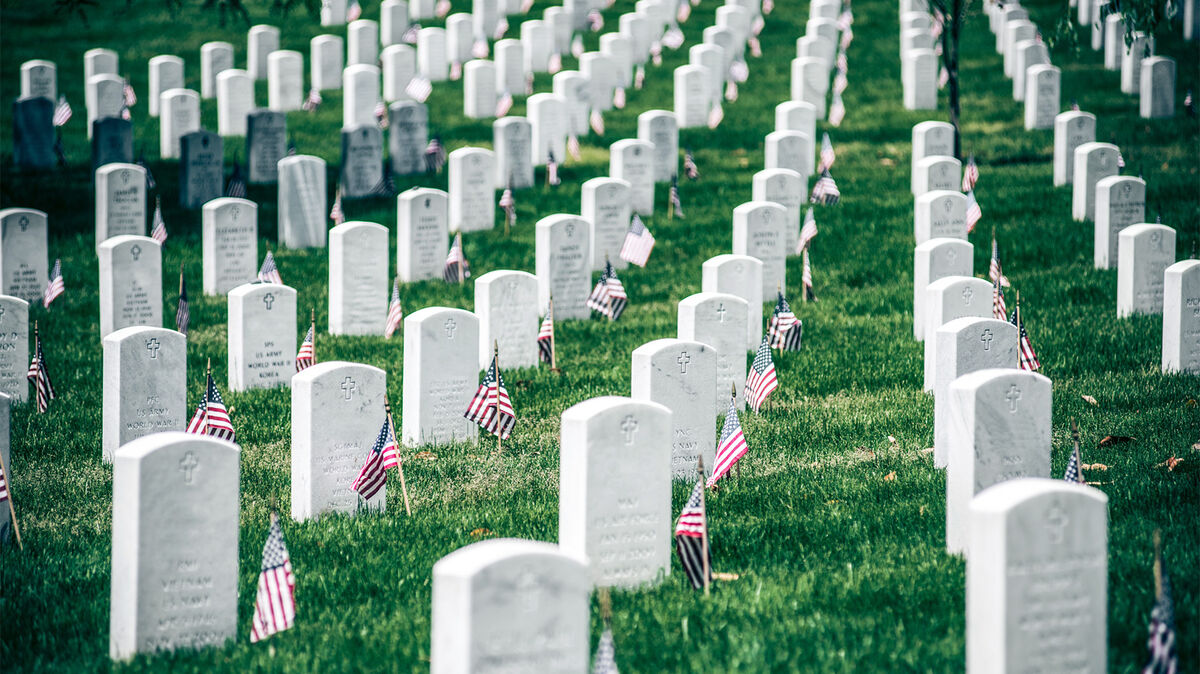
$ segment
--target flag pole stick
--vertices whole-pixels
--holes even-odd
[[[312,348],[313,346],[313,363],[317,363],[316,357],[315,342],[316,338],[315,323],[315,307],[310,306],[310,327],[313,337]]]
[[[674,219],[674,201],[671,194],[669,194],[668,199],[668,220]],[[676,182],[672,181],[672,186],[674,186]]]
[[[1015,309],[1016,325],[1018,332],[1018,344],[1017,355],[1018,357],[1017,366],[1019,370],[1021,367],[1021,335],[1022,323],[1020,307],[1020,295],[1019,290],[1015,290],[1016,300],[1016,307]]]
[[[561,370],[558,369],[556,365],[556,351],[555,332],[554,321],[553,298],[551,294],[549,297],[548,309],[551,326],[551,333],[550,337],[551,347],[551,371],[561,374]]]
[[[500,428],[499,411],[499,397],[500,367],[498,358],[498,340],[494,340],[494,362],[496,378],[494,384],[497,392],[496,403],[496,407],[494,411],[496,423],[497,451],[498,454],[502,452],[502,434]]]
[[[19,549],[23,550],[17,519],[15,512],[11,475],[8,470],[1,454],[0,455],[0,471],[3,475],[7,484],[7,489],[8,493],[7,500],[14,532]]]
[[[1155,593],[1156,599],[1161,600],[1163,595],[1163,568],[1161,550],[1161,529],[1156,529],[1153,535],[1154,553],[1154,566],[1153,564]]]
[[[731,382],[731,393],[733,405],[732,406],[736,413],[736,397],[737,393],[736,388],[736,382]],[[735,463],[736,479],[740,482],[740,460]]]
[[[705,494],[705,489],[701,489],[700,502],[701,510],[704,514],[704,524],[701,537],[702,547],[702,563],[704,590],[707,597],[710,593],[710,577],[711,573],[709,561],[709,548],[708,521]],[[698,469],[701,481],[705,479],[703,459],[703,454],[698,455]]]
[[[40,333],[39,322],[35,320],[34,358],[36,358],[41,351],[40,344]],[[40,378],[45,369],[45,365],[39,357],[39,365],[38,363],[39,370],[38,377]],[[35,397],[39,388],[38,382],[34,381],[35,391]],[[39,404],[39,413],[43,413],[45,412]]]
[[[394,423],[390,407],[390,402],[385,398],[385,410],[389,427],[393,442],[396,442],[397,448],[397,455],[399,459],[397,466],[401,484],[403,497],[407,515],[412,516],[409,494],[407,490],[403,466],[404,459],[400,455],[399,448],[400,444],[397,439],[394,427]]]

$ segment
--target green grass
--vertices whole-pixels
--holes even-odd
[[[819,210],[813,260],[819,303],[794,306],[805,320],[805,349],[776,358],[783,384],[762,416],[742,417],[750,448],[739,481],[709,498],[715,565],[741,579],[719,584],[708,600],[683,586],[676,561],[670,581],[651,590],[613,595],[617,657],[623,671],[960,671],[964,666],[964,562],[944,554],[944,479],[923,449],[932,445],[932,399],[921,393],[922,350],[911,338],[912,201],[907,168],[911,125],[945,115],[901,109],[896,4],[890,0],[858,0],[843,127],[832,130],[843,204]],[[238,642],[224,648],[137,658],[121,671],[423,671],[429,666],[431,567],[440,557],[485,535],[557,540],[557,429],[562,409],[595,395],[627,395],[631,350],[652,339],[675,335],[676,302],[700,289],[700,262],[731,248],[731,209],[748,199],[776,104],[788,97],[788,64],[807,17],[807,4],[780,2],[761,37],[767,58],[751,62],[752,75],[719,131],[685,130],[680,145],[694,147],[703,178],[680,186],[688,220],[665,221],[666,189],[658,189],[658,214],[649,223],[659,241],[649,267],[622,274],[632,302],[621,321],[559,324],[561,379],[541,369],[507,373],[521,423],[501,457],[489,444],[435,448],[436,457],[410,459],[405,470],[416,514],[404,517],[399,490],[390,490],[387,515],[284,524],[298,582],[298,626],[264,644],[248,644],[255,580],[271,505],[289,511],[289,395],[285,390],[226,393],[243,447]],[[1109,670],[1139,670],[1152,595],[1151,534],[1161,527],[1174,576],[1182,671],[1198,671],[1200,532],[1200,455],[1188,448],[1200,438],[1200,378],[1160,374],[1160,318],[1115,319],[1116,272],[1092,270],[1091,226],[1070,221],[1070,191],[1051,187],[1052,133],[1025,131],[982,15],[973,14],[963,37],[963,143],[982,165],[978,195],[985,217],[974,237],[977,273],[986,271],[990,229],[999,230],[1006,272],[1021,291],[1028,327],[1054,389],[1054,475],[1064,469],[1072,416],[1083,430],[1085,462],[1110,466],[1087,474],[1110,496]],[[83,127],[82,52],[93,46],[113,47],[143,100],[134,110],[137,146],[157,157],[158,122],[146,116],[147,59],[163,52],[185,57],[188,86],[199,89],[199,47],[206,40],[228,39],[245,62],[245,26],[219,26],[215,15],[190,6],[173,16],[156,0],[92,11],[89,26],[53,14],[49,4],[5,1],[0,99],[16,97],[19,63],[33,57],[57,61],[60,87],[77,110],[64,136],[71,168],[47,177],[11,172],[11,111],[0,106],[4,150],[0,205],[36,207],[51,214],[51,257],[62,257],[68,290],[47,312],[35,306],[60,398],[44,416],[23,405],[14,409],[12,468],[25,550],[0,550],[0,660],[15,671],[107,671],[112,475],[100,454],[101,386],[89,149]],[[1092,51],[1074,55],[1059,50],[1052,57],[1063,70],[1063,105],[1074,99],[1099,117],[1099,138],[1119,143],[1131,173],[1143,172],[1148,182],[1147,213],[1178,229],[1181,259],[1200,239],[1198,132],[1195,118],[1145,122]],[[475,272],[534,268],[533,222],[547,214],[578,211],[581,182],[607,172],[607,144],[635,134],[638,111],[672,107],[671,69],[686,60],[686,49],[668,53],[624,111],[606,114],[607,136],[584,138],[584,161],[562,167],[563,186],[519,191],[517,229],[469,234],[464,245]],[[177,210],[177,165],[152,160],[171,232],[163,269],[184,268],[195,289],[201,276],[199,213]],[[209,357],[224,390],[226,300],[195,295],[189,339],[189,400],[195,401]],[[319,112],[289,114],[289,131],[300,150],[330,161],[331,181],[339,157],[340,95],[329,91]],[[401,340],[321,336],[318,357],[368,363],[387,369],[390,399],[400,407]],[[445,83],[431,97],[431,128],[450,148],[491,144],[491,126],[461,117],[461,83]],[[327,262],[322,250],[278,250],[281,272],[325,329]],[[405,307],[472,306],[472,289],[425,281],[402,288]],[[252,19],[283,27],[282,47],[303,51],[321,28],[302,14],[274,18],[255,2]],[[1160,36],[1158,49],[1179,59],[1179,101],[1198,78],[1197,49],[1173,34]],[[260,249],[276,247],[274,187],[252,187],[249,197],[259,203]],[[394,225],[396,208],[389,199],[347,202],[348,217]],[[718,0],[705,0],[684,27],[691,45],[711,21]],[[1061,9],[1047,0],[1029,6],[1045,32]],[[166,275],[164,316],[173,316],[176,279]],[[400,179],[398,187],[446,184],[440,176]],[[622,0],[605,14],[609,30],[633,1]],[[799,258],[790,258],[790,295],[798,294]],[[1137,437],[1132,443],[1098,447],[1108,434]],[[203,102],[204,126],[215,129],[215,103]],[[227,159],[244,156],[240,139],[227,139]],[[1185,459],[1173,473],[1157,465],[1172,454]],[[689,487],[675,485],[675,513]]]

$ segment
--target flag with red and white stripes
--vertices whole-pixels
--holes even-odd
[[[50,400],[56,399],[56,394],[48,372],[40,336],[35,334],[35,345],[34,354],[27,374],[27,378],[35,388],[38,413],[47,413]]]
[[[390,301],[384,335],[386,339],[392,337],[400,326],[403,318],[403,311],[398,286],[398,281],[394,280],[393,285],[393,289]]]
[[[456,234],[444,264],[443,273],[443,279],[449,283],[462,283],[465,279],[470,277],[470,268],[463,251],[461,232]]]
[[[820,152],[820,160],[817,172],[821,173],[825,170],[831,168],[834,164],[836,158],[836,154],[833,147],[828,132],[823,134]]]
[[[542,361],[549,364],[554,362],[554,335],[553,316],[548,312],[541,322],[536,340],[539,351],[539,356]]]
[[[1003,289],[998,280],[993,280],[993,318],[1000,320],[1006,320],[1008,315]]]
[[[335,198],[329,216],[335,225],[341,225],[347,220],[342,205],[342,190],[339,184],[335,194]]]
[[[714,101],[709,113],[708,120],[708,127],[711,129],[716,129],[724,119],[724,113],[722,105],[719,101]]]
[[[501,117],[506,116],[513,106],[514,100],[512,95],[508,90],[504,90],[497,99],[495,114],[496,117]]]
[[[504,439],[508,438],[515,423],[515,413],[501,374],[497,367],[497,358],[495,355],[466,412],[464,417],[476,423],[485,430]]]
[[[1040,363],[1032,346],[1031,341],[1024,325],[1023,319],[1020,315],[1019,298],[1018,299],[1018,306],[1012,313],[1010,317],[1010,322],[1017,327],[1019,334],[1019,366],[1021,370],[1034,371],[1040,369]]]
[[[804,222],[799,234],[799,238],[796,252],[799,253],[807,249],[814,237],[818,234],[817,223],[816,225],[814,210],[810,207],[806,213]]]
[[[962,192],[969,192],[973,191],[980,176],[979,171],[974,155],[970,155],[962,179]]]
[[[552,187],[560,185],[562,181],[559,175],[559,167],[553,151],[549,151],[547,158],[547,184]]]
[[[272,253],[268,250],[257,276],[258,280],[262,282],[283,285],[281,277]]]
[[[418,102],[424,103],[432,93],[432,84],[429,79],[422,76],[413,76],[405,87],[405,93],[414,100]]]
[[[350,22],[358,20],[362,15],[362,7],[357,0],[352,0],[347,9],[346,14],[346,21]]]
[[[698,179],[700,174],[692,152],[690,148],[686,148],[684,155],[684,167],[685,175],[689,180],[694,181]]]
[[[154,213],[152,219],[153,226],[151,232],[151,237],[161,245],[164,244],[168,237],[168,233],[165,224],[161,208],[161,198],[156,195],[156,204]]]
[[[498,203],[499,207],[504,211],[508,227],[515,226],[515,198],[510,184],[505,186]]]
[[[386,470],[400,465],[400,460],[398,446],[391,427],[390,419],[386,416],[375,442],[371,449],[367,459],[350,488],[361,495],[363,499],[368,501],[376,495],[386,484]]]
[[[314,326],[310,325],[305,337],[302,341],[297,353],[295,360],[295,366],[296,372],[300,372],[315,364],[315,343]]]
[[[73,114],[72,108],[64,95],[60,95],[53,114],[52,122],[55,127],[60,127],[66,124],[71,118]]]
[[[764,334],[745,383],[744,395],[749,406],[757,413],[770,395],[775,391],[778,386],[776,370],[771,356],[768,336]]]
[[[846,112],[845,105],[840,92],[835,89],[827,116],[827,120],[833,127],[839,127],[845,116]]]
[[[7,478],[2,468],[0,468],[0,503],[6,502],[9,498],[9,491],[7,482]]]
[[[804,301],[816,301],[811,267],[809,257],[809,252],[806,248],[803,252],[802,278],[803,294]]]
[[[620,317],[628,303],[628,297],[623,285],[610,262],[606,261],[606,265],[596,285],[586,301],[586,306],[596,311],[614,321]]]
[[[566,144],[567,155],[575,162],[581,161],[581,146],[578,138],[574,133],[568,136]]]
[[[323,99],[319,91],[315,88],[310,90],[304,101],[302,103],[302,109],[308,112],[315,112],[319,107],[323,101]]]
[[[972,189],[967,194],[966,218],[967,232],[971,234],[982,216],[982,211]]]
[[[294,599],[295,579],[278,517],[273,515],[264,549],[250,639],[254,643],[293,626],[295,619],[295,603]]]
[[[59,296],[65,292],[65,286],[61,270],[61,259],[56,259],[55,264],[50,273],[48,283],[43,295],[43,306],[48,309],[49,305]]]
[[[707,544],[707,522],[704,504],[704,494],[705,484],[702,476],[698,481],[679,515],[674,531],[676,551],[686,576],[694,589],[699,589],[712,580],[711,554]]]
[[[1003,275],[1001,265],[999,258],[998,243],[993,235],[992,244],[992,254],[989,266],[989,279],[994,282],[998,282],[1005,287],[1010,287],[1012,283]]]
[[[730,404],[724,422],[716,453],[714,470],[707,480],[707,485],[712,486],[731,469],[736,462],[745,455],[749,449],[738,418],[736,396],[731,396]]]
[[[589,116],[589,125],[593,132],[600,136],[603,136],[605,132],[605,126],[602,113],[599,109],[593,109]]]
[[[235,433],[227,409],[210,373],[207,373],[206,389],[186,430],[189,433],[207,435],[232,442],[236,441]]]
[[[656,240],[638,215],[634,214],[628,231],[619,254],[619,258],[640,267],[645,267]]]
[[[802,322],[795,316],[781,290],[777,296],[777,303],[769,323],[768,332],[771,347],[783,350],[799,351],[801,347],[802,329]]]
[[[837,204],[840,200],[840,192],[827,167],[819,178],[815,183],[810,196],[810,202],[815,204],[818,203],[828,206]]]

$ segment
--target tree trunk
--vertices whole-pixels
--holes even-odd
[[[959,60],[958,49],[961,23],[963,19],[963,0],[953,0],[952,12],[947,16],[952,17],[948,30],[943,30],[943,34],[949,37],[943,48],[949,76],[949,110],[950,122],[954,128],[954,147],[955,157],[962,161],[961,135],[959,127],[960,107],[959,81],[958,72]]]

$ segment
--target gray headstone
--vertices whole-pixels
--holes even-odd
[[[288,387],[295,370],[295,356],[297,348],[296,320],[297,310],[296,292],[292,287],[276,284],[248,283],[230,290],[228,294],[228,382],[230,391],[242,391],[258,388]]]
[[[5,468],[8,469],[5,476],[11,490],[12,473],[11,452],[11,407],[12,399],[4,393],[0,393],[0,448]],[[0,544],[8,544],[12,538],[11,515],[7,507],[0,510]]]
[[[200,97],[195,91],[186,89],[172,89],[164,92],[160,98],[160,158],[168,159],[181,157],[181,139],[184,135],[201,129]]]
[[[448,196],[444,191],[428,188],[414,188],[401,193],[397,198],[397,274],[402,282],[441,278],[447,252],[449,248],[448,225]]]
[[[536,224],[535,247],[535,264],[539,290],[539,308],[544,313],[553,297],[555,320],[586,319],[591,315],[586,301],[591,289],[591,268],[592,258],[589,247],[589,225],[582,217],[566,214],[555,214],[543,218]]]
[[[343,37],[335,35],[319,35],[310,39],[310,80],[312,88],[321,91],[341,89],[343,72],[345,66]]]
[[[678,127],[674,112],[662,110],[649,110],[638,115],[638,139],[653,143],[654,177],[655,182],[668,182],[678,174],[679,138]]]
[[[342,147],[341,177],[339,184],[344,198],[356,198],[370,195],[383,179],[383,139],[382,132],[375,124],[348,129],[343,129],[341,133]]]
[[[268,107],[273,111],[286,112],[300,109],[305,96],[303,86],[303,56],[299,51],[285,50],[277,50],[268,55]]]
[[[257,204],[242,198],[221,197],[203,204],[202,222],[203,289],[206,294],[224,294],[241,285],[256,280],[258,257],[257,248],[258,239]]]
[[[290,248],[325,247],[327,234],[327,217],[326,162],[318,157],[307,155],[286,156],[278,162],[279,183],[278,202],[278,235],[279,243]]]
[[[329,231],[329,333],[337,335],[381,335],[384,331],[389,302],[388,230],[377,223],[352,221],[336,226]]]
[[[1169,118],[1175,115],[1175,97],[1176,63],[1174,59],[1160,56],[1152,56],[1142,61],[1140,73],[1140,92],[1139,111],[1140,117],[1150,119]]]
[[[1175,263],[1164,271],[1164,313],[1162,351],[1162,369],[1164,373],[1182,371],[1186,373],[1200,374],[1200,261],[1192,259]]]
[[[278,162],[287,155],[287,128],[286,117],[284,113],[266,109],[258,109],[251,112],[247,117],[246,153],[248,169],[248,182],[252,184],[274,184],[278,182]]]
[[[116,163],[130,164],[134,163],[133,144],[133,126],[131,121],[116,117],[110,117],[98,120],[93,123],[92,146],[92,160],[93,170],[107,164]]]
[[[426,307],[406,316],[404,320],[403,419],[402,438],[405,445],[412,447],[423,445],[473,441],[477,437],[479,426],[464,417],[478,384],[479,321],[471,312],[447,307]]]
[[[26,380],[30,359],[29,320],[29,303],[20,298],[7,295],[0,295],[0,394],[5,396],[2,422],[7,423],[7,405],[9,401],[25,402],[30,385]],[[5,442],[8,436],[6,431],[0,437],[0,442]]]
[[[17,169],[34,170],[52,169],[57,162],[54,151],[55,135],[52,119],[54,104],[40,96],[22,98],[14,101],[12,110],[13,138],[13,158]]]
[[[532,127],[527,118],[510,116],[498,119],[493,124],[493,147],[496,157],[497,183],[502,187],[510,184],[513,189],[523,189],[534,185],[534,169],[531,161]]]
[[[1094,114],[1081,111],[1066,111],[1055,116],[1054,131],[1054,183],[1055,187],[1074,183],[1074,153],[1076,148],[1085,143],[1094,142],[1096,138],[1096,118]]]
[[[104,462],[111,463],[118,449],[133,440],[156,433],[184,430],[188,422],[186,399],[186,337],[178,332],[161,328],[135,326],[114,331],[103,339],[103,406],[102,449]]]
[[[428,109],[425,104],[412,101],[400,101],[389,106],[389,152],[393,173],[400,175],[409,175],[425,173],[427,169],[424,154],[428,141]]]
[[[95,171],[95,221],[97,245],[110,237],[124,234],[145,235],[147,230],[147,186],[145,169],[137,164],[106,164]]]
[[[223,139],[217,134],[203,130],[186,134],[180,139],[181,149],[180,172],[180,203],[183,208],[192,209],[200,208],[209,201],[221,197],[224,191],[224,162]]]
[[[149,85],[148,110],[151,117],[158,117],[160,112],[161,94],[170,89],[181,89],[186,87],[184,72],[185,65],[183,59],[173,55],[159,55],[150,58],[148,65]]]
[[[23,208],[0,209],[0,294],[18,297],[29,302],[41,301],[48,280],[49,267],[48,260],[48,227],[46,214],[39,210]]]
[[[496,204],[495,155],[491,150],[466,146],[453,151],[448,155],[449,189],[449,230],[465,232],[494,229]]]
[[[1074,169],[1072,203],[1072,216],[1075,221],[1094,220],[1096,184],[1103,178],[1120,174],[1118,162],[1119,150],[1114,144],[1094,142],[1086,142],[1076,147],[1074,158]]]
[[[643,216],[653,215],[654,207],[655,181],[655,168],[654,145],[648,141],[633,139],[623,139],[612,144],[610,148],[610,157],[609,176],[626,181],[630,186],[630,201],[633,211]]]
[[[29,60],[21,64],[21,82],[20,97],[43,97],[53,104],[57,102],[57,68],[55,63],[47,60]]]
[[[162,273],[161,246],[154,239],[143,236],[120,235],[108,239],[98,245],[99,263],[100,328],[102,339],[118,329],[133,326],[161,327],[162,323]]]

